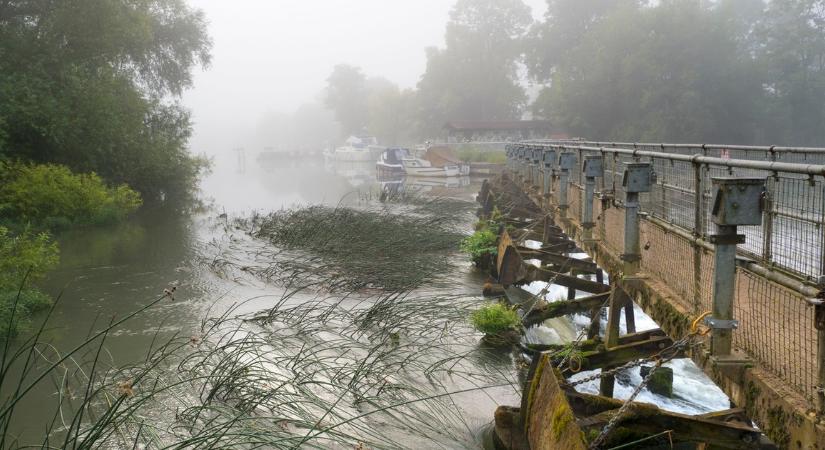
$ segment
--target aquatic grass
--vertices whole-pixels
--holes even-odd
[[[14,408],[37,383],[52,380],[56,401],[42,446],[59,448],[359,448],[477,447],[475,432],[451,396],[473,392],[490,397],[489,390],[506,388],[517,394],[520,388],[510,355],[478,344],[478,336],[465,319],[479,305],[480,297],[456,293],[456,286],[439,284],[460,238],[448,222],[432,221],[426,201],[419,205],[385,203],[356,210],[329,208],[292,210],[224,224],[226,235],[215,244],[224,248],[206,264],[220,274],[243,280],[248,273],[286,288],[264,309],[242,313],[248,302],[240,302],[217,313],[207,310],[196,335],[165,335],[158,330],[143,359],[116,366],[104,347],[109,335],[125,321],[169,297],[161,297],[135,313],[91,331],[85,342],[64,354],[37,335],[22,342],[14,354],[27,355],[38,364],[26,363],[20,355],[0,366],[0,386],[19,386],[3,399],[0,422],[6,426],[14,419]],[[11,365],[22,365],[24,377],[10,378]],[[375,258],[375,252],[395,252],[393,260]],[[371,231],[374,239],[358,238],[364,229]],[[273,227],[259,237],[255,234],[267,225]],[[397,245],[412,255],[387,248]],[[397,234],[410,229],[409,238]],[[329,238],[330,228],[340,233]],[[408,267],[419,261],[424,267]]]
[[[267,215],[259,215],[237,222],[251,237],[264,240],[271,246],[254,254],[256,263],[243,266],[242,270],[270,281],[279,280],[285,284],[294,279],[323,279],[325,289],[332,291],[353,291],[361,289],[404,290],[413,289],[424,284],[438,282],[452,267],[451,257],[464,235],[454,231],[453,215],[441,216],[393,212],[389,210],[370,210],[316,205],[278,211]],[[232,264],[223,258],[219,264]]]
[[[45,446],[80,448],[124,448],[139,444],[148,448],[248,448],[262,446],[273,448],[321,448],[364,445],[374,448],[456,447],[468,442],[467,425],[449,397],[455,392],[469,392],[511,386],[515,393],[519,388],[508,362],[478,374],[468,355],[484,358],[485,349],[477,346],[475,333],[462,322],[479,298],[395,292],[347,297],[317,296],[311,302],[291,303],[288,291],[271,309],[251,314],[237,314],[240,304],[215,317],[204,318],[198,337],[172,336],[154,341],[143,360],[120,367],[104,362],[104,342],[110,331],[132,315],[92,333],[85,345],[62,355],[43,342],[31,341],[49,361],[36,378],[53,377],[59,401]]]

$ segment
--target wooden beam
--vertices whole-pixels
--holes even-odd
[[[655,337],[666,337],[665,333],[660,329],[655,329],[642,332],[631,334],[621,336],[619,342],[622,345],[650,340]],[[539,352],[543,352],[547,351],[551,352],[565,349],[570,346],[567,344],[526,344],[526,348]],[[584,351],[596,351],[605,344],[600,338],[594,338],[581,341],[578,346],[579,350]]]
[[[674,343],[669,337],[653,337],[645,341],[634,342],[614,347],[608,349],[584,352],[581,356],[582,360],[581,365],[582,370],[591,370],[608,366],[617,366],[625,364],[632,361],[653,356]]]
[[[600,283],[548,270],[541,269],[534,266],[527,266],[524,270],[524,275],[522,280],[527,282],[540,281],[551,282],[559,285],[594,294],[598,294],[607,292],[611,290],[610,286],[605,284]]]
[[[610,292],[603,293],[568,301],[562,301],[547,303],[530,311],[523,319],[524,326],[527,327],[540,323],[550,318],[557,317],[578,312],[588,311],[605,303],[610,296]]]
[[[517,249],[524,259],[538,259],[544,264],[552,266],[552,271],[565,273],[570,271],[575,270],[581,273],[594,274],[599,270],[597,265],[591,261],[577,259],[563,254],[521,246],[516,246]]]
[[[738,449],[767,448],[760,445],[760,432],[748,426],[736,423],[731,423],[700,418],[693,416],[665,411],[651,405],[634,404],[626,409],[620,423],[620,428],[642,434],[651,435],[659,434],[664,430],[671,430],[673,440],[682,443],[710,444],[715,448]],[[618,412],[618,408],[600,413],[577,421],[579,426],[586,435],[589,430],[601,431],[604,427]],[[609,446],[623,444],[625,440],[610,441],[609,436],[604,445]]]

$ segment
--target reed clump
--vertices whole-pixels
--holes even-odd
[[[325,278],[327,289],[352,290],[371,288],[393,291],[413,289],[427,283],[439,282],[452,267],[452,257],[464,236],[454,230],[455,210],[447,214],[435,214],[440,210],[432,203],[418,203],[398,211],[389,208],[373,209],[360,209],[317,205],[283,210],[238,221],[240,225],[252,237],[266,241],[270,247],[256,254],[259,265],[250,265],[246,270],[269,279],[278,278],[283,281],[304,277]]]

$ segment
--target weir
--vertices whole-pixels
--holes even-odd
[[[539,280],[571,288],[569,300],[550,304],[535,298],[523,320],[526,326],[573,312],[588,312],[593,321],[585,339],[575,343],[575,358],[568,347],[527,345],[523,350],[531,355],[532,363],[520,407],[500,408],[496,415],[498,441],[506,448],[610,448],[630,443],[663,436],[699,448],[766,448],[825,449],[825,306],[822,302],[825,262],[825,149],[654,144],[612,144],[575,141],[531,141],[507,146],[507,170],[500,178],[484,183],[479,196],[481,217],[500,211],[511,225],[501,230],[496,265],[498,282],[505,288]],[[664,361],[689,356],[732,400],[731,410],[697,416],[670,413],[648,404],[612,400],[614,372],[644,363],[658,368]],[[599,368],[601,396],[578,393],[568,378],[574,372]],[[662,328],[637,334],[634,326],[633,301]],[[610,286],[578,275],[602,275],[596,264],[609,274]],[[607,309],[607,328],[599,339],[598,316]],[[527,248],[523,243],[526,238],[543,242],[541,249]],[[589,261],[569,258],[571,251],[586,251]],[[618,333],[623,309],[628,333]],[[573,290],[589,292],[590,296],[573,300]]]

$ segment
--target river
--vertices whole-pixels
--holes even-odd
[[[235,304],[253,298],[242,307],[247,312],[266,309],[285,289],[267,283],[232,279],[215,272],[209,264],[227,241],[227,231],[216,225],[224,213],[230,218],[256,211],[270,211],[301,204],[356,205],[366,194],[386,189],[407,189],[437,196],[450,196],[472,201],[480,185],[481,179],[454,179],[447,183],[384,183],[377,182],[372,164],[332,167],[317,159],[304,159],[261,166],[253,161],[237,161],[234,156],[216,160],[213,171],[202,181],[202,195],[208,206],[202,213],[182,215],[158,209],[145,209],[127,222],[111,227],[75,230],[60,236],[61,263],[42,285],[46,292],[60,298],[46,333],[45,339],[64,351],[81,343],[90,332],[153,301],[174,285],[174,299],[166,299],[118,328],[107,337],[104,359],[113,366],[142,359],[158,335],[197,335],[205,316],[218,314]],[[460,423],[444,423],[444,427],[456,427],[447,434],[451,439],[429,440],[402,426],[380,423],[412,448],[482,447],[497,404],[519,405],[519,394],[507,386],[453,396],[452,403],[462,418]],[[675,361],[677,399],[673,400],[646,393],[640,398],[680,412],[699,412],[728,407],[722,391],[708,389],[705,376],[686,361]],[[53,381],[42,382],[17,409],[11,432],[22,443],[41,443],[45,424],[52,418],[56,392]],[[478,296],[483,280],[470,264],[462,261],[454,266],[452,292],[468,296]],[[517,374],[511,355],[504,354],[500,357],[467,362],[472,370],[504,373],[504,379]],[[637,369],[617,385],[617,396],[627,394],[639,379]],[[553,342],[553,332],[547,328],[531,331],[532,340]],[[636,321],[640,328],[656,326],[643,316]],[[462,232],[471,232],[472,218],[460,226]],[[449,388],[460,391],[467,383],[455,382]],[[597,384],[580,386],[590,392]]]

